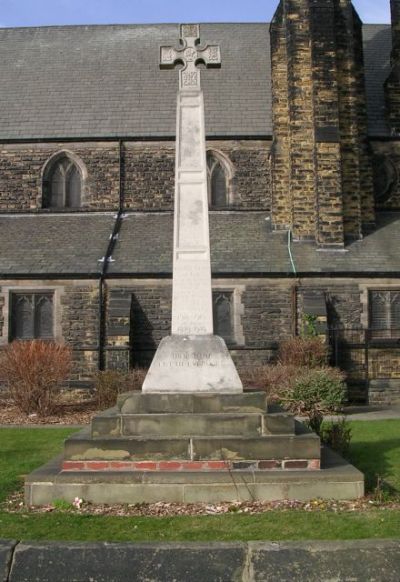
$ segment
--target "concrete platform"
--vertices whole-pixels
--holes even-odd
[[[364,479],[363,474],[336,454],[328,449],[323,449],[321,471],[299,470],[231,471],[195,471],[191,472],[173,471],[61,471],[62,457],[55,459],[29,475],[25,483],[25,500],[28,505],[48,505],[56,499],[63,499],[70,502],[77,496],[89,502],[106,504],[123,503],[151,503],[159,501],[189,503],[199,502],[214,503],[225,501],[236,501],[253,500],[268,501],[280,499],[305,500],[316,498],[354,499],[364,496]]]

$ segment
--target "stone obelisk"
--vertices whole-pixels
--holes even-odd
[[[181,26],[180,48],[161,47],[161,68],[173,68],[178,64],[182,65],[179,75],[179,89],[177,103],[174,220],[172,325],[171,335],[161,341],[143,385],[143,392],[217,392],[222,393],[243,392],[242,384],[223,338],[213,335],[212,296],[210,254],[204,104],[203,93],[201,89],[199,63],[213,68],[221,65],[220,47],[215,45],[199,46],[200,26],[191,24]]]

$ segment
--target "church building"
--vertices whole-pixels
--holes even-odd
[[[201,43],[221,46],[222,67],[201,70],[205,104],[214,321],[215,333],[224,337],[239,369],[274,361],[280,341],[301,332],[307,321],[331,343],[332,363],[346,370],[351,401],[389,404],[400,399],[400,0],[391,0],[392,25],[362,24],[350,0],[281,0],[271,23],[201,24]],[[151,25],[64,26],[0,29],[0,347],[16,339],[52,339],[69,344],[74,352],[71,385],[88,385],[97,370],[148,366],[161,339],[171,332],[173,214],[177,73],[160,69],[160,45],[179,45],[179,26],[174,24]]]

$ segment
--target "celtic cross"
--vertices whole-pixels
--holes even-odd
[[[221,64],[221,58],[220,47],[217,45],[208,45],[204,48],[199,47],[200,39],[200,29],[199,25],[193,24],[185,24],[180,26],[180,42],[182,46],[178,50],[170,46],[161,46],[160,67],[166,69],[171,69],[180,64],[184,66],[179,72],[179,80],[180,90],[200,90],[200,71],[197,66],[201,63],[208,67],[219,67]]]

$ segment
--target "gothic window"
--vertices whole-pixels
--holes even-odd
[[[234,343],[233,310],[233,293],[224,291],[213,291],[213,312],[214,334],[220,336],[228,343]]]
[[[53,293],[13,293],[11,296],[11,330],[10,339],[30,340],[33,339],[51,339],[54,337],[53,326]]]
[[[381,290],[377,291],[370,291],[369,299],[370,309],[370,324],[371,334],[373,338],[396,338],[400,337],[400,290]]]
[[[79,208],[81,205],[82,179],[80,171],[75,162],[66,155],[55,158],[55,160],[46,171],[43,180],[43,208],[55,208],[59,209],[66,208]]]
[[[212,209],[224,208],[229,206],[229,187],[230,183],[228,166],[221,156],[217,155],[213,152],[208,152],[207,157],[208,184],[209,198],[209,204]]]

